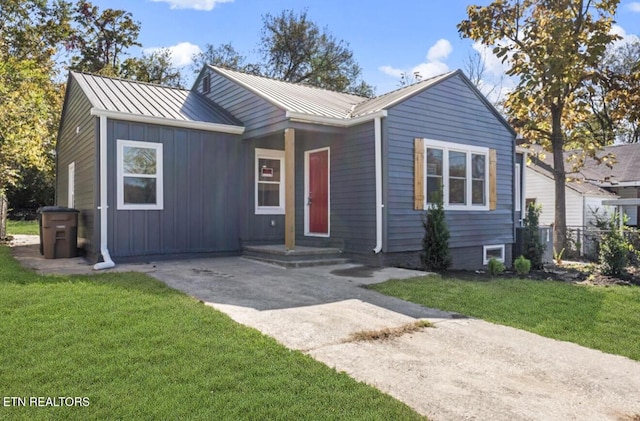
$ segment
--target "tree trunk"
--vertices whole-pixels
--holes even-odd
[[[563,152],[564,140],[561,123],[562,111],[561,107],[552,107],[552,146],[554,170],[555,192],[555,214],[553,234],[553,242],[555,250],[558,252],[566,248],[566,234],[567,230],[566,223],[566,199],[565,194],[566,180],[565,165]]]
[[[8,202],[4,193],[0,193],[0,240],[4,240],[7,236],[6,227],[7,214],[8,208]]]

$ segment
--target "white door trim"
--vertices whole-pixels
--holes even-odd
[[[69,164],[68,169],[68,198],[67,205],[70,209],[75,207],[75,161]]]

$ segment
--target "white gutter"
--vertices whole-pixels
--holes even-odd
[[[382,117],[378,116],[374,118],[375,166],[376,201],[376,245],[372,252],[377,253],[381,253],[383,240],[383,223],[382,219],[383,215],[382,182],[382,141],[381,118]]]
[[[103,262],[97,263],[92,267],[96,270],[100,270],[114,267],[115,265],[110,256],[107,246],[107,219],[108,217],[107,192],[107,118],[104,114],[99,116],[99,142],[100,164],[100,203],[98,207],[100,211],[100,251],[103,258]]]
[[[246,129],[242,126],[238,126],[197,121],[181,120],[169,118],[128,113],[116,111],[102,110],[95,107],[91,109],[91,115],[98,116],[104,116],[111,119],[161,125],[176,127],[187,128],[231,134],[243,134]]]
[[[327,125],[341,127],[349,127],[383,117],[387,116],[387,110],[381,110],[353,118],[339,118],[335,117],[311,115],[309,114],[290,111],[287,111],[285,116],[289,121]]]

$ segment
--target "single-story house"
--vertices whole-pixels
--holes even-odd
[[[98,268],[112,266],[114,262],[186,255],[218,255],[239,254],[249,245],[282,244],[290,251],[300,246],[339,248],[344,255],[356,261],[379,265],[417,265],[424,231],[421,220],[435,191],[443,187],[444,205],[451,235],[450,242],[454,268],[480,268],[494,255],[510,264],[515,227],[521,217],[522,176],[514,172],[516,160],[522,167],[523,157],[515,151],[515,132],[461,71],[449,72],[371,99],[262,77],[213,66],[205,66],[190,90],[74,72],[69,75],[57,146],[56,204],[79,209],[79,245]]]

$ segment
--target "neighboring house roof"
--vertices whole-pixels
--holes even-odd
[[[453,71],[429,78],[416,83],[373,98],[368,98],[351,94],[332,91],[302,84],[292,83],[215,66],[209,65],[208,68],[224,76],[271,103],[289,113],[305,115],[323,118],[330,118],[347,121],[352,119],[365,118],[369,115],[386,110],[403,101],[455,75],[459,75],[468,82],[469,87],[475,90],[500,121],[515,135],[515,133],[508,123],[475,87],[468,80],[461,70]],[[201,74],[193,87],[197,86]]]
[[[141,82],[76,72],[71,72],[70,77],[76,81],[89,100],[94,109],[100,112],[112,113],[113,117],[131,115],[160,120],[169,120],[188,124],[193,123],[204,123],[203,128],[217,125],[230,126],[242,126],[242,123],[225,110],[207,99],[199,93],[188,90]]]
[[[582,180],[598,186],[605,187],[640,186],[640,144],[623,144],[607,146],[597,153],[598,158],[611,154],[615,159],[610,167],[605,162],[600,163],[595,158],[586,157],[583,167],[576,172],[571,172],[571,156],[575,155],[577,151],[570,151],[564,152],[565,162],[567,162],[567,176]],[[533,151],[532,158],[536,164],[548,169],[552,169],[553,153],[543,152],[538,145],[530,148]],[[611,163],[610,159],[607,162]]]
[[[565,183],[566,187],[584,196],[609,196],[612,198],[618,197],[614,193],[607,191],[588,181],[579,180],[569,181]],[[550,182],[553,182],[554,178],[551,167],[545,164],[541,165],[537,165],[529,165],[527,168],[550,179]]]

